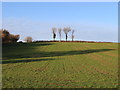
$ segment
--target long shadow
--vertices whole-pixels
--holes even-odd
[[[52,52],[44,52],[37,54],[31,57],[50,57],[61,56],[72,55],[76,55],[85,54],[94,53],[107,51],[116,50],[114,49],[92,49],[88,50],[80,50],[70,51],[66,51]]]
[[[2,44],[2,47],[5,48],[10,47],[8,48],[13,47],[17,47],[15,48],[22,47],[31,47],[40,46],[53,45],[52,43],[46,42],[47,43],[43,42],[45,43],[41,42],[39,43],[35,42],[31,42],[33,43],[10,43]]]
[[[93,53],[102,52],[114,50],[116,49],[92,49],[90,50],[84,50],[70,51],[66,51],[52,52],[41,52],[31,55],[27,55],[21,56],[17,55],[19,56],[11,56],[5,58],[7,59],[3,60],[2,59],[3,63],[7,63],[8,61],[5,60],[10,59],[14,59],[14,57],[16,58],[20,58],[18,59],[23,58],[34,58],[47,57],[52,57],[61,56],[74,55],[86,54]],[[18,60],[18,62],[21,62],[21,61]],[[16,62],[17,64],[17,61],[15,61]],[[33,61],[34,61],[34,60],[33,59]],[[26,62],[27,62],[27,61],[26,60]],[[29,61],[28,60],[28,62],[29,62]]]
[[[2,61],[2,65],[3,64],[16,63],[23,63],[32,62],[41,61],[52,60],[56,60],[54,59],[34,59],[28,60],[24,59],[22,60],[14,60],[10,61],[12,60],[6,61]]]
[[[37,49],[35,48],[39,47],[39,49],[43,47],[44,46],[53,45],[53,43],[45,42],[38,42],[40,43],[35,42],[33,43],[11,43],[3,44],[2,47],[2,57],[4,61],[4,59],[8,59],[13,58],[11,59],[17,58],[21,58],[28,57],[26,58],[30,57],[26,55],[24,55],[24,52],[28,54],[29,55],[31,55],[29,54],[34,52],[32,51],[36,51],[33,49]],[[37,51],[36,53],[38,53]]]

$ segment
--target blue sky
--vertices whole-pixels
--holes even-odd
[[[32,36],[34,40],[52,40],[52,33],[51,28],[54,27],[58,28],[70,27],[75,30],[75,40],[85,40],[104,41],[111,41],[116,42],[118,39],[118,3],[116,2],[15,2],[4,2],[2,5],[3,25],[4,28],[8,29],[11,33],[16,34],[20,34],[21,36],[20,40],[22,40],[27,36]],[[65,36],[63,31],[62,34],[62,39],[65,40]],[[71,31],[69,34],[69,40],[71,40]],[[57,32],[57,40],[59,40],[59,35]]]

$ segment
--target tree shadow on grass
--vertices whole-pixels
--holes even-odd
[[[7,60],[8,59],[23,58],[27,58],[31,57],[31,54],[32,56],[34,51],[35,53],[35,54],[39,52],[35,51],[36,48],[39,47],[39,49],[43,47],[44,46],[53,45],[53,43],[45,42],[33,42],[31,43],[7,43],[2,45],[2,57],[3,61],[5,58]]]
[[[31,55],[26,55],[20,56],[21,55],[16,56],[18,55],[13,56],[15,55],[11,56],[5,57],[6,59],[1,61],[3,61],[3,63],[12,62],[16,63],[23,62],[30,62],[30,61],[27,60],[23,61],[25,60],[18,61],[20,60],[14,61],[7,61],[7,59],[12,59],[19,58],[19,59],[22,58],[20,59],[24,58],[28,59],[26,58],[35,58],[48,57],[64,56],[75,55],[88,54],[93,53],[102,52],[114,50],[116,49],[91,49],[89,50],[82,50],[68,51],[64,51],[50,52],[41,52]],[[40,60],[31,60],[31,62],[33,61],[42,61]],[[45,60],[50,60],[48,59],[42,59]]]
[[[50,43],[46,42],[47,43],[43,42],[45,43],[41,42],[40,43],[34,42],[35,43],[31,42],[33,43],[10,43],[2,44],[2,47],[5,48],[10,47],[8,48],[12,47],[16,48],[15,47],[17,48],[20,47],[24,48],[25,47],[32,47],[41,46],[52,45],[54,44]]]
[[[10,60],[4,61],[3,59],[2,64],[15,63],[21,63],[34,62],[41,61],[52,60],[56,60],[54,59],[29,59],[31,60],[25,59],[21,59],[23,60]]]
[[[91,49],[89,50],[81,50],[69,51],[65,51],[51,52],[45,52],[34,55],[33,57],[50,57],[61,56],[74,55],[86,54],[93,53],[102,52],[114,50],[116,49]]]

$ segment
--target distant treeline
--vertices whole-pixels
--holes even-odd
[[[69,42],[75,42],[88,43],[113,43],[111,42],[106,42],[94,41],[66,41]],[[38,41],[32,41],[35,42],[67,42],[62,40],[61,41],[57,41],[56,39],[56,41],[52,41],[51,39],[51,41],[47,41],[46,39],[46,41],[42,40]]]
[[[10,43],[17,42],[18,39],[19,41],[20,35],[16,35],[10,34],[8,30],[4,29],[0,29],[0,41],[2,38],[2,43]]]

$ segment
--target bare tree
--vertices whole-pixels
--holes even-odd
[[[74,38],[74,34],[75,30],[72,30],[72,42]]]
[[[53,29],[52,27],[53,38],[55,41],[56,35],[56,31],[58,30],[54,27]]]
[[[72,31],[71,30],[71,28],[69,27],[65,27],[63,30],[66,36],[66,42],[68,37],[68,32]]]
[[[29,36],[24,39],[26,42],[32,42],[33,38],[32,40],[32,37]]]
[[[60,28],[58,30],[59,32],[60,40],[61,42],[61,33],[62,29]]]

